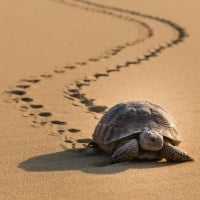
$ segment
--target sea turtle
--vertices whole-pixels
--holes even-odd
[[[177,129],[176,125],[172,116],[159,106],[149,102],[139,101],[129,101],[131,102],[120,103],[114,106],[106,112],[97,125],[94,131],[93,136],[93,140],[88,145],[88,147],[97,147],[107,153],[111,155],[110,163],[132,160],[136,159],[159,160],[164,158],[168,161],[182,162],[183,161],[189,161],[194,160],[185,151],[177,147],[176,147],[181,141]]]

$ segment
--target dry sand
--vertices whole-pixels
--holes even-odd
[[[12,1],[8,0],[1,3],[0,10],[1,16],[0,23],[1,27],[0,48],[0,90],[2,94],[0,100],[1,141],[0,150],[0,199],[4,200],[11,199],[88,199],[200,199],[200,158],[198,150],[200,149],[199,121],[200,117],[200,81],[199,72],[200,60],[198,54],[200,48],[198,42],[199,30],[199,3],[194,0],[187,2],[176,0],[172,2],[150,1],[114,1],[100,0],[90,1],[96,4],[81,1],[65,0],[61,1],[55,0],[32,1],[18,0]],[[190,162],[178,164],[149,162],[127,162],[101,167],[97,164],[107,159],[107,155],[87,156],[72,149],[83,147],[91,136],[94,128],[102,114],[98,112],[119,102],[129,100],[147,100],[159,104],[171,113],[176,120],[182,136],[181,146],[185,149],[195,158],[195,162]],[[185,37],[185,31],[179,27],[184,27],[189,37]],[[138,12],[128,12],[126,9]],[[92,104],[92,110],[88,110]]]

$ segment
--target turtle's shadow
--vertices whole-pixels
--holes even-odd
[[[86,173],[101,174],[110,174],[122,172],[132,168],[137,169],[157,168],[169,166],[175,163],[160,162],[152,161],[138,161],[126,162],[118,163],[110,165],[105,163],[109,158],[106,154],[95,155],[97,156],[91,155],[87,155],[82,152],[77,152],[77,150],[66,150],[64,151],[54,153],[46,154],[30,158],[20,163],[18,167],[27,171],[34,172],[46,172],[57,171],[76,170],[80,170]]]

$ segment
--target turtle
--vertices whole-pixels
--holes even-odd
[[[193,159],[187,152],[177,146],[181,142],[180,135],[177,129],[177,126],[173,118],[169,113],[159,106],[147,101],[127,101],[129,102],[119,103],[110,108],[101,118],[95,128],[92,136],[92,140],[87,146],[91,148],[99,148],[111,156],[109,162],[110,163],[135,160],[160,160],[164,159],[169,162],[175,162],[192,161]]]

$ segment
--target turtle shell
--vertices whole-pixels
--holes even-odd
[[[141,132],[145,129],[150,129],[164,136],[170,140],[174,145],[180,144],[180,140],[176,125],[172,116],[159,106],[148,102],[130,101],[132,102],[120,103],[114,106],[106,112],[97,125],[94,131],[93,136],[93,140],[100,146],[104,146],[128,137]]]

